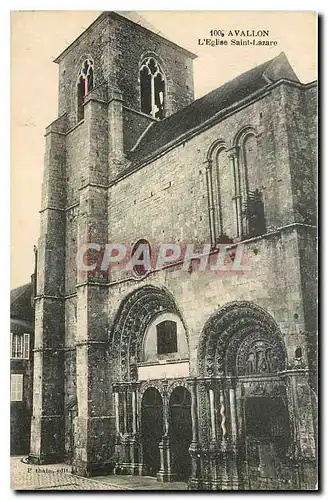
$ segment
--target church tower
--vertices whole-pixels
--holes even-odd
[[[151,31],[114,12],[105,12],[55,60],[59,67],[59,102],[58,117],[46,130],[46,144],[41,213],[41,229],[38,247],[37,293],[35,307],[34,391],[30,460],[35,463],[47,463],[72,459],[74,472],[85,475],[111,466],[114,449],[114,422],[109,367],[106,351],[110,303],[108,295],[107,276],[87,276],[77,272],[76,259],[77,251],[86,243],[107,244],[111,217],[108,196],[109,186],[123,169],[129,166],[129,152],[150,124],[171,115],[192,102],[194,97],[192,65],[194,55]]]

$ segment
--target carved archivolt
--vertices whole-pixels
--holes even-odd
[[[183,379],[176,379],[172,381],[172,382],[168,384],[167,391],[168,396],[170,396],[176,387],[183,387],[187,389],[188,391],[190,388],[190,387],[187,381]]]
[[[136,380],[136,369],[137,363],[141,361],[142,353],[142,342],[148,325],[161,313],[166,312],[176,314],[182,320],[180,313],[173,297],[166,289],[157,287],[151,285],[147,285],[139,288],[127,296],[121,305],[117,314],[112,328],[110,332],[109,347],[109,354],[118,372],[118,380],[123,381]]]
[[[228,304],[212,315],[206,323],[200,338],[198,353],[198,368],[200,376],[213,376],[226,375],[231,376],[276,373],[284,369],[286,356],[284,342],[278,326],[272,317],[262,308],[250,302],[243,301]]]

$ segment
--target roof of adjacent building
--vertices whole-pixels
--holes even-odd
[[[163,120],[151,124],[129,155],[133,165],[141,162],[173,141],[199,126],[225,109],[277,81],[283,79],[291,80],[300,83],[285,54],[283,52],[274,58],[261,64],[242,74],[193,102],[189,105]]]
[[[11,290],[10,295],[10,314],[11,318],[20,319],[29,322],[33,322],[34,318],[34,310],[32,306],[32,283],[28,283],[16,288]]]

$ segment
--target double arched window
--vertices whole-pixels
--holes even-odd
[[[252,128],[246,128],[237,136],[234,147],[229,149],[224,141],[216,141],[209,151],[208,158],[207,181],[208,189],[211,238],[212,244],[223,243],[228,243],[240,238],[256,237],[266,232],[263,196],[259,174],[259,160],[257,138]]]
[[[158,62],[152,57],[144,58],[140,66],[140,84],[141,106],[141,111],[154,117],[162,120],[165,116],[165,79],[164,74]]]
[[[77,112],[78,122],[84,118],[84,99],[87,94],[93,89],[94,85],[93,77],[94,75],[94,64],[92,59],[88,58],[83,62],[79,73],[77,87]]]

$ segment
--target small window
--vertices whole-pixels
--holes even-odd
[[[177,353],[177,323],[173,321],[167,320],[162,322],[157,325],[157,354],[162,354]]]
[[[79,74],[77,86],[77,107],[78,121],[84,120],[84,99],[87,94],[92,90],[94,86],[93,81],[93,61],[90,59],[88,59],[83,62],[81,70]]]
[[[23,374],[12,374],[11,377],[11,401],[22,401],[23,399]]]
[[[153,57],[144,59],[140,67],[140,82],[141,104],[141,111],[161,120],[165,117],[165,81],[163,72],[158,63]]]
[[[11,358],[14,359],[29,359],[30,336],[29,334],[11,334]]]
[[[298,359],[302,358],[302,349],[299,347],[297,347],[295,351],[295,358]]]

